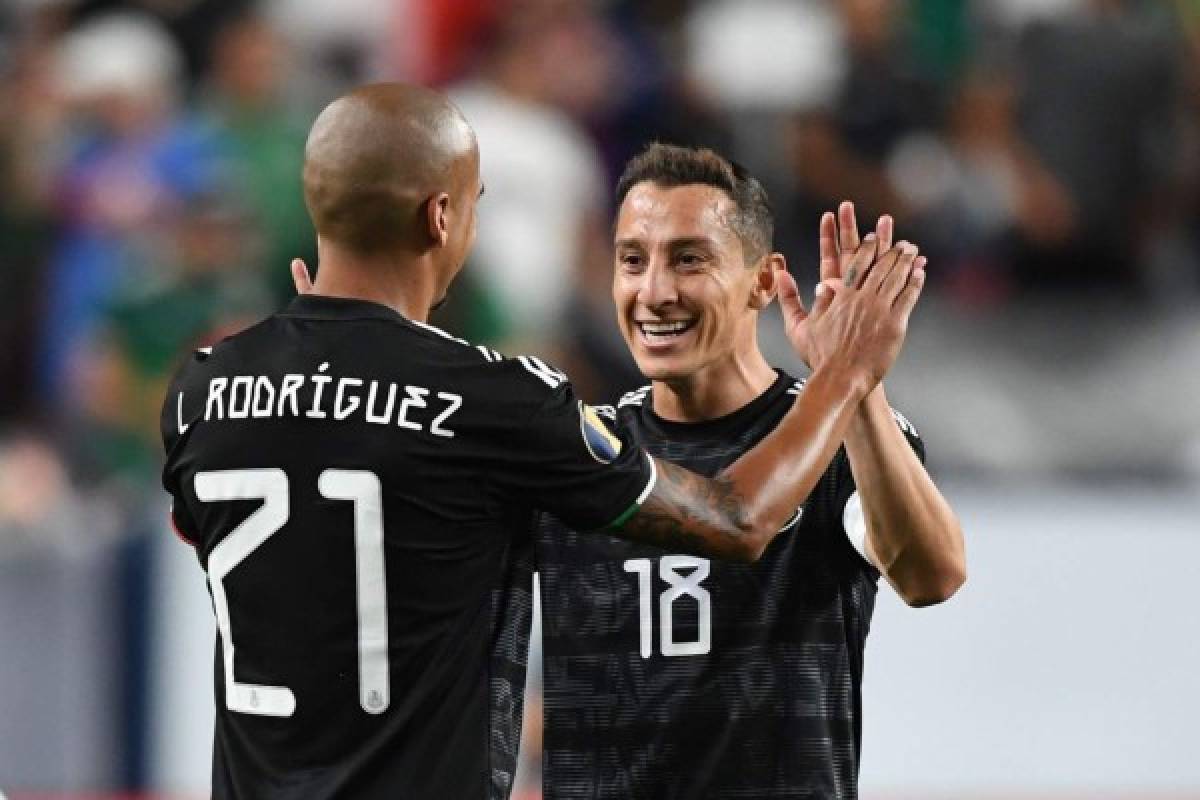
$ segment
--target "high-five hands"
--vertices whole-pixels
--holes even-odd
[[[924,284],[926,259],[918,254],[916,246],[904,241],[892,246],[893,221],[889,216],[881,217],[875,231],[860,242],[852,203],[842,203],[837,220],[828,212],[821,219],[821,278],[811,312],[805,309],[794,278],[782,268],[777,274],[786,333],[797,353],[814,371],[826,365],[861,369],[872,387],[882,379],[900,351],[909,318]]]

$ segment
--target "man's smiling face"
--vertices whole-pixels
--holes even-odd
[[[739,345],[752,340],[757,313],[751,302],[759,272],[747,263],[743,244],[732,224],[738,209],[730,196],[722,189],[701,183],[665,188],[645,180],[631,187],[619,210],[616,224],[613,294],[620,329],[642,373],[651,380],[681,381],[732,358]]]

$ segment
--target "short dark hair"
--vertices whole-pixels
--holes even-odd
[[[743,167],[708,148],[689,147],[653,142],[627,163],[617,185],[616,198],[618,210],[631,189],[640,182],[648,181],[660,187],[667,188],[697,184],[712,186],[724,191],[735,204],[735,213],[729,224],[741,240],[746,261],[752,264],[772,250],[774,221],[767,194],[762,184]]]

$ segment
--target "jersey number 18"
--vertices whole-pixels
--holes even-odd
[[[659,596],[660,648],[663,656],[683,656],[708,654],[711,649],[711,594],[699,583],[709,575],[710,563],[707,559],[683,555],[669,555],[659,558],[659,576],[669,587]],[[640,623],[640,652],[643,659],[652,656],[653,615],[652,600],[652,560],[645,558],[625,560],[624,570],[638,575]],[[697,637],[695,641],[683,642],[676,640],[674,626],[674,607],[677,600],[685,596],[695,599],[697,607]],[[681,574],[680,569],[691,571],[687,574]]]

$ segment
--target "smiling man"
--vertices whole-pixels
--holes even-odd
[[[727,564],[611,537],[570,535],[553,518],[543,518],[537,549],[542,592],[545,677],[544,789],[546,798],[732,798],[759,797],[856,798],[864,646],[881,573],[911,606],[946,600],[965,579],[963,541],[958,521],[922,466],[924,447],[914,428],[890,407],[880,385],[862,401],[835,460],[756,565]],[[613,293],[620,330],[649,384],[601,410],[650,452],[702,474],[714,475],[774,430],[805,385],[766,361],[755,338],[758,314],[780,294],[789,339],[807,361],[817,355],[808,319],[781,254],[771,251],[773,219],[759,181],[713,152],[655,144],[629,163],[618,186]],[[835,294],[864,281],[852,254],[860,245],[852,204],[822,218],[822,295]],[[906,278],[898,268],[875,284],[881,295],[894,293]],[[881,251],[891,247],[891,219],[883,218],[874,236]],[[900,242],[901,260],[924,266],[913,246]]]
[[[767,438],[719,475],[701,476],[658,459],[616,435],[577,399],[567,377],[535,357],[507,358],[428,325],[428,315],[460,272],[473,243],[481,181],[479,152],[471,126],[445,97],[422,87],[387,82],[359,87],[325,107],[309,132],[303,172],[305,199],[317,231],[320,272],[312,284],[302,261],[292,267],[302,295],[279,313],[184,360],[164,400],[161,422],[166,458],[162,482],[173,498],[173,521],[204,567],[217,622],[213,798],[506,798],[511,788],[514,688],[523,684],[526,635],[516,608],[529,595],[523,562],[535,508],[553,511],[581,530],[601,530],[695,555],[755,562],[819,480],[863,400],[893,364],[925,278],[914,257],[864,241],[852,264],[863,279],[824,299],[804,321],[816,367],[806,390]]]

